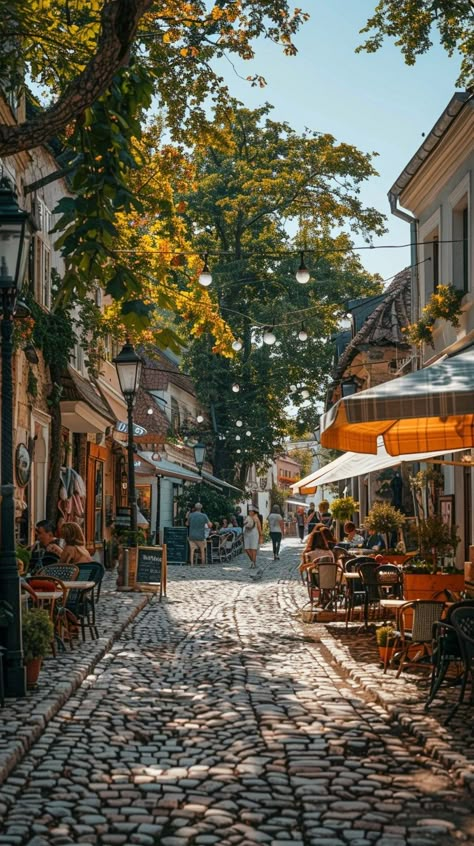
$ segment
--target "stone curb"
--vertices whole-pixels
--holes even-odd
[[[461,784],[474,794],[474,763],[462,754],[452,749],[447,741],[442,738],[446,733],[446,728],[427,712],[411,709],[407,714],[406,705],[420,705],[419,692],[417,688],[408,682],[403,682],[403,703],[400,705],[400,697],[382,687],[380,683],[380,677],[371,674],[348,656],[324,625],[320,624],[314,633],[326,658],[334,663],[340,668],[381,706],[386,710],[392,720],[398,722],[402,729],[408,732],[421,743],[427,755],[439,761],[451,772],[457,783]]]
[[[88,646],[96,645],[96,650],[89,649],[86,655],[76,653],[80,667],[71,673],[71,682],[61,683],[54,687],[52,682],[47,699],[37,702],[33,712],[27,714],[28,706],[35,705],[34,699],[16,700],[24,706],[25,716],[29,721],[20,726],[15,738],[7,749],[0,751],[0,785],[5,780],[39,738],[49,723],[112,647],[129,625],[150,601],[151,595],[141,595],[136,604],[123,619],[114,622],[109,635],[96,641],[87,641]],[[6,700],[4,709],[0,709],[0,719],[8,720],[4,713],[8,710],[9,700]],[[74,651],[67,656],[76,657]],[[21,711],[16,718],[21,721]],[[111,591],[107,597],[115,596]]]

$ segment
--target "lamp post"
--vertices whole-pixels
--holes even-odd
[[[17,295],[24,279],[29,253],[29,247],[32,231],[29,214],[19,208],[15,190],[5,177],[0,182],[0,290],[2,314],[0,324],[0,338],[2,365],[1,388],[2,401],[1,414],[1,503],[0,510],[1,522],[0,545],[0,642],[7,652],[4,658],[5,680],[5,691],[7,696],[17,697],[26,695],[26,681],[23,663],[21,620],[21,590],[15,550],[15,520],[13,462],[13,387],[12,368],[13,346],[13,319],[17,310]]]
[[[200,475],[202,474],[202,468],[204,461],[206,449],[205,445],[199,442],[194,444],[193,448],[194,452],[194,459]]]
[[[128,440],[127,444],[128,454],[128,505],[130,509],[130,533],[133,545],[136,545],[137,519],[137,501],[135,479],[134,452],[133,409],[140,380],[143,360],[136,352],[128,339],[119,354],[113,360],[117,373],[121,390],[127,405]]]

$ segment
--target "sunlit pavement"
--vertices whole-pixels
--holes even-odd
[[[288,540],[277,563],[265,547],[253,572],[244,556],[227,563],[199,568],[170,568],[167,599],[147,605],[56,716],[0,789],[1,843],[38,845],[79,843],[184,846],[191,844],[308,844],[368,846],[424,846],[474,841],[473,799],[453,783],[445,767],[425,755],[412,738],[390,724],[386,711],[328,660],[327,649],[295,617],[306,598],[297,578],[298,542]]]

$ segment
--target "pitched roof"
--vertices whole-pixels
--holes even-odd
[[[382,301],[369,316],[347,347],[338,362],[334,374],[334,382],[339,381],[347,368],[358,353],[367,346],[398,346],[409,347],[403,329],[409,325],[409,321],[411,298],[411,271],[409,267],[398,273],[386,291]]]
[[[162,352],[156,349],[152,357],[141,350],[140,352],[145,363],[142,373],[141,383],[144,388],[148,390],[166,390],[169,383],[173,384],[195,397],[195,390],[194,385],[190,377],[182,373],[178,364]]]
[[[93,409],[111,422],[115,422],[115,416],[109,405],[93,383],[81,375],[69,365],[62,378],[62,389],[61,400],[72,401],[84,401]]]

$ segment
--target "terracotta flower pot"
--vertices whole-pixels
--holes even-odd
[[[26,667],[27,687],[32,688],[36,686],[38,679],[42,663],[42,658],[34,658],[26,663]]]
[[[378,646],[379,654],[381,662],[385,665],[385,661],[388,664],[391,660],[393,656],[395,650],[394,646]]]

